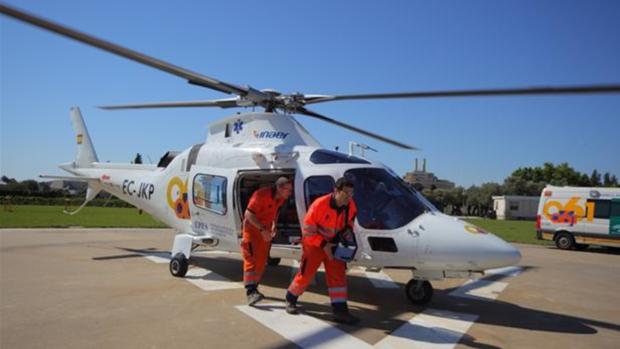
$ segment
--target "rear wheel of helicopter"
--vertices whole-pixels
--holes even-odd
[[[183,253],[177,253],[171,260],[169,264],[169,269],[171,274],[176,277],[184,277],[187,273],[189,262]]]

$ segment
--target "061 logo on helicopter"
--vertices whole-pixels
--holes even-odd
[[[189,205],[188,200],[187,180],[183,181],[179,176],[174,176],[168,183],[166,193],[167,202],[169,207],[173,209],[177,218],[184,219],[190,219]]]

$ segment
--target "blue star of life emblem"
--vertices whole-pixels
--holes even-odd
[[[237,133],[238,134],[242,131],[243,127],[243,120],[242,122],[239,118],[234,124],[234,126],[233,131]]]

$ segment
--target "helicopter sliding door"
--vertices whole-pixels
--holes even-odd
[[[216,239],[218,248],[231,251],[238,251],[237,233],[240,229],[240,220],[234,208],[233,192],[236,170],[209,167],[193,166],[190,172],[190,179],[188,197],[193,232],[198,236],[203,235],[207,238]]]

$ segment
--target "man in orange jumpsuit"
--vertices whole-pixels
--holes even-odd
[[[244,262],[243,267],[244,274],[243,278],[249,305],[254,305],[265,297],[258,290],[258,286],[266,265],[272,238],[275,236],[278,210],[289,197],[293,190],[291,181],[285,177],[280,177],[273,186],[260,189],[255,191],[251,197],[247,208],[244,214],[241,249]]]
[[[326,281],[334,315],[334,321],[351,324],[358,322],[359,318],[355,317],[349,313],[347,302],[346,262],[334,258],[333,249],[337,241],[344,239],[351,241],[353,224],[356,213],[356,206],[352,199],[353,193],[353,183],[345,178],[341,178],[336,181],[334,192],[317,198],[310,206],[304,219],[302,231],[302,244],[303,252],[299,270],[290,285],[286,295],[286,311],[290,314],[297,314],[297,299],[304,292],[314,276],[321,263],[324,263],[326,272]]]

